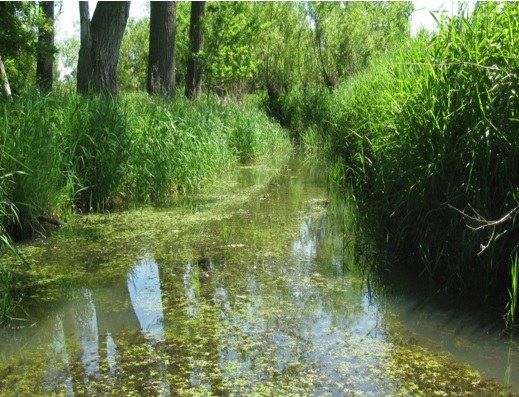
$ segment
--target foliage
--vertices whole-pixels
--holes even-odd
[[[260,78],[267,91],[267,96],[265,106],[269,114],[276,117],[284,125],[294,130],[295,138],[299,137],[299,126],[292,126],[291,122],[299,119],[291,113],[304,102],[308,106],[317,105],[316,109],[326,107],[321,100],[326,93],[322,90],[323,86],[331,90],[361,71],[374,59],[393,50],[409,39],[409,17],[413,9],[412,2],[350,2],[344,3],[320,2],[302,4],[286,3],[266,4],[260,9],[264,14],[261,19],[267,21],[265,27],[269,40],[263,40],[260,46]],[[311,118],[314,114],[314,110],[308,108],[302,112]],[[307,94],[313,98],[307,101]],[[321,98],[316,101],[316,95]]]
[[[412,8],[411,3],[374,2],[358,3],[301,3],[221,2],[208,4],[204,24],[206,44],[203,54],[205,82],[210,91],[220,96],[243,99],[247,92],[267,90],[272,114],[276,116],[277,97],[291,88],[299,86],[306,88],[322,83],[331,86],[363,68],[371,57],[384,52],[407,37],[409,28],[408,18]],[[7,39],[0,49],[13,88],[17,92],[33,85],[38,28],[46,23],[36,3],[5,2],[0,5],[0,30]],[[149,18],[129,21],[121,48],[118,72],[121,91],[144,91],[149,35]],[[179,3],[177,11],[177,65],[176,70],[177,86],[183,86],[189,49],[189,3]],[[75,77],[79,39],[73,37],[60,44],[60,56],[67,72],[64,83],[70,83]]]
[[[57,44],[59,55],[59,59],[63,67],[61,73],[60,80],[64,86],[74,87],[76,86],[77,70],[78,57],[80,46],[79,34],[78,37],[69,37]]]
[[[485,3],[476,5],[473,14],[463,14],[443,22],[438,33],[431,37],[423,35],[394,55],[377,60],[365,71],[345,83],[325,100],[319,101],[325,108],[316,112],[292,112],[291,125],[310,125],[309,120],[323,119],[312,132],[312,142],[321,140],[331,145],[331,156],[344,160],[346,180],[355,184],[369,224],[379,226],[381,241],[400,258],[401,268],[426,278],[432,290],[467,295],[488,303],[506,302],[511,279],[510,267],[519,247],[517,221],[519,199],[517,166],[519,162],[518,139],[517,94],[519,72],[516,51],[519,28],[519,7],[513,3],[500,4]],[[299,106],[308,110],[300,94],[289,109]]]
[[[332,2],[310,2],[307,6],[307,14],[315,27],[313,31],[314,39],[314,50],[316,54],[322,81],[327,87],[334,87],[347,76],[351,76],[365,68],[369,59],[375,55],[385,53],[409,37],[409,18],[413,9],[412,2],[352,2],[348,3]]]
[[[278,105],[280,109],[281,118],[280,123],[289,128],[294,139],[299,141],[303,132],[314,128],[321,129],[326,127],[327,120],[329,120],[330,104],[330,92],[325,86],[316,86],[311,88],[294,88],[279,98]]]
[[[149,46],[147,45],[149,38],[149,17],[137,20],[130,18],[126,27],[126,32],[121,45],[120,53],[120,57],[118,65],[118,76],[119,86],[122,91],[146,91],[146,73],[147,67]]]
[[[41,95],[25,95],[12,103],[0,102],[3,115],[1,134],[2,149],[5,153],[2,162],[2,212],[10,214],[15,207],[19,222],[12,216],[2,216],[2,224],[14,232],[43,231],[36,218],[43,214],[60,216],[70,213],[75,205],[84,210],[112,208],[134,202],[155,202],[163,200],[178,191],[197,188],[208,178],[214,176],[240,159],[250,159],[287,146],[285,133],[254,107],[243,105],[225,105],[213,100],[191,105],[182,99],[171,101],[160,99],[151,100],[144,95],[127,95],[118,102],[100,98],[89,99],[70,94]]]
[[[7,2],[0,2],[0,38],[0,55],[3,59],[11,88],[13,92],[19,93],[35,84],[35,75],[36,67],[35,60],[36,55],[39,51],[46,52],[55,50],[47,48],[42,43],[38,43],[38,29],[41,27],[48,27],[48,22],[39,7],[37,2],[18,2],[11,1]]]
[[[178,2],[177,6],[176,37],[176,80],[178,88],[184,87],[186,78],[186,69],[187,61],[190,49],[189,31],[190,17],[190,3],[186,2]]]
[[[312,85],[318,81],[315,64],[315,58],[312,49],[312,32],[310,24],[306,16],[303,4],[296,2],[266,2],[256,4],[256,8],[262,22],[262,30],[261,39],[257,44],[258,70],[255,80],[256,86],[267,91],[267,96],[265,106],[268,114],[275,117],[283,123],[283,113],[279,101],[279,97],[293,89],[301,86],[306,87]]]
[[[246,82],[250,81],[256,70],[255,44],[259,39],[258,31],[260,27],[260,21],[254,10],[254,4],[246,2],[218,2],[208,4],[206,16],[204,22],[206,29],[206,40],[204,54],[204,72],[210,88],[221,95],[242,99],[248,89]]]

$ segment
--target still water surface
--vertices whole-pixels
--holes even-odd
[[[38,281],[26,321],[0,331],[0,395],[159,395],[312,396],[459,395],[490,394],[519,390],[519,351],[516,342],[489,330],[470,316],[428,304],[404,294],[384,293],[368,282],[359,263],[364,260],[354,231],[351,199],[338,199],[328,192],[318,168],[310,167],[295,160],[279,169],[273,166],[242,167],[223,187],[196,197],[180,199],[168,208],[138,210],[120,214],[81,217],[73,227],[45,240],[21,247],[32,263],[28,276]]]

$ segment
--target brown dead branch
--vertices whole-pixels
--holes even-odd
[[[501,233],[496,236],[495,234],[496,230],[496,226],[501,225],[512,219],[512,218],[519,210],[519,206],[513,209],[501,218],[497,220],[488,220],[481,216],[470,204],[466,206],[472,211],[472,215],[468,214],[465,210],[460,210],[452,205],[448,204],[448,207],[454,210],[460,214],[466,219],[473,223],[472,225],[467,224],[468,228],[474,231],[482,230],[488,228],[492,228],[491,236],[486,244],[480,244],[480,250],[477,255],[479,255],[487,249],[491,244],[494,241],[504,233]]]

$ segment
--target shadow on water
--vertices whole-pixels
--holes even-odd
[[[242,168],[231,187],[204,197],[180,201],[171,208],[152,209],[104,218],[97,229],[95,217],[68,235],[55,236],[47,243],[26,248],[41,268],[54,276],[45,285],[31,312],[31,326],[4,329],[0,337],[0,389],[3,395],[159,395],[163,396],[202,395],[316,395],[431,395],[435,392],[460,395],[503,392],[495,382],[483,380],[491,376],[518,389],[513,373],[519,362],[517,345],[488,330],[475,327],[473,319],[400,295],[383,293],[364,275],[365,248],[354,232],[354,205],[352,199],[337,198],[327,191],[321,175],[295,160],[274,174],[258,167]],[[235,200],[224,204],[226,194],[232,194]],[[80,236],[96,235],[94,242]]]

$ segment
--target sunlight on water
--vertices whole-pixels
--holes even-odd
[[[293,164],[272,181],[254,175],[250,167],[245,170],[238,189],[250,189],[248,199],[221,207],[211,207],[221,199],[198,199],[196,209],[187,201],[177,208],[135,212],[129,217],[102,218],[98,226],[87,223],[71,235],[55,235],[49,244],[31,248],[40,251],[41,268],[48,266],[58,278],[50,292],[58,290],[32,312],[33,326],[2,331],[1,338],[0,390],[3,395],[157,395],[164,396],[257,395],[340,396],[363,393],[367,395],[428,395],[439,390],[451,394],[497,391],[496,383],[484,381],[475,369],[504,383],[505,376],[514,383],[513,370],[519,361],[517,346],[478,329],[462,328],[471,321],[445,321],[453,314],[430,305],[414,304],[411,297],[383,295],[370,285],[359,262],[352,230],[344,230],[344,224],[351,221],[351,205],[330,196],[319,176]],[[263,182],[262,191],[251,187]]]
[[[152,341],[164,341],[164,322],[160,284],[160,277],[157,263],[151,260],[143,260],[136,265],[128,274],[128,289],[132,306],[139,321],[140,327],[146,337]]]

